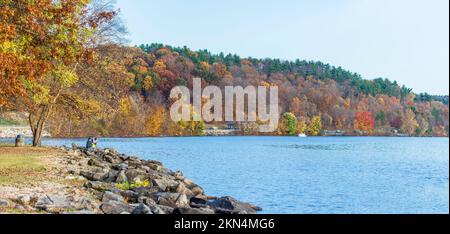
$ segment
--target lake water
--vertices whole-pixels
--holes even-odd
[[[186,138],[101,139],[100,147],[112,147],[123,153],[139,156],[144,159],[160,160],[170,169],[183,171],[186,177],[191,178],[205,189],[208,195],[228,195],[256,204],[264,209],[263,213],[274,213],[278,214],[291,213],[337,214],[360,213],[449,213],[449,138],[395,138],[373,137],[313,137],[309,138],[287,137],[193,137]],[[84,140],[57,139],[46,139],[44,145],[69,145],[73,142],[84,146]]]

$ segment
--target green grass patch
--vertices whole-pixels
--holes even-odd
[[[0,126],[19,126],[24,124],[20,122],[15,120],[1,119],[0,120]]]
[[[32,184],[36,182],[42,181],[45,177],[46,168],[44,164],[38,159],[46,155],[38,152],[34,153],[32,152],[24,154],[7,152],[5,153],[0,150],[0,185],[13,185]]]

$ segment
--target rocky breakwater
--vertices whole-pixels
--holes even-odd
[[[71,149],[66,149],[68,154],[75,160],[82,161],[87,159],[87,164],[69,172],[75,175],[79,175],[87,179],[85,186],[100,202],[98,210],[106,214],[253,214],[262,209],[251,204],[239,201],[231,197],[212,197],[205,194],[203,188],[184,176],[180,171],[174,172],[164,167],[161,162],[149,160],[143,160],[136,157],[124,155],[110,149],[86,150],[75,146]]]

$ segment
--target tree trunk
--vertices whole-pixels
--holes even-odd
[[[36,112],[37,113],[30,113],[29,118],[29,122],[33,136],[33,147],[36,147],[41,146],[41,141],[43,129],[44,127],[50,111],[50,107],[48,106],[40,106]]]

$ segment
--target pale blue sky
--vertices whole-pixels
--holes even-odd
[[[449,94],[449,0],[277,0],[226,0],[221,1],[201,0],[118,0],[118,4],[130,32],[131,45],[156,42],[178,46],[187,46],[193,49],[207,49],[213,52],[235,53],[245,57],[265,58],[270,57],[290,60],[301,59],[321,61],[359,73],[365,78],[386,77],[413,88],[415,92],[428,92],[434,94]]]

